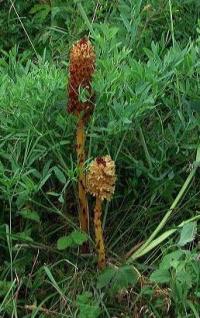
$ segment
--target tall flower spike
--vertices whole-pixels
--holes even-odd
[[[68,112],[78,115],[82,112],[84,112],[84,115],[87,116],[92,112],[93,108],[93,103],[92,101],[94,97],[92,93],[91,84],[92,77],[95,69],[95,53],[92,45],[88,39],[84,38],[74,44],[71,50],[70,55],[70,59],[69,70],[70,74],[68,90],[69,90],[69,95]],[[82,102],[80,99],[80,92],[81,88],[86,90],[87,100]]]
[[[85,125],[93,109],[94,94],[92,93],[91,82],[95,67],[95,53],[93,48],[89,40],[84,38],[74,44],[72,48],[70,53],[69,70],[68,99],[68,112],[78,116],[76,139],[77,163],[77,167],[79,171],[78,189],[79,203],[79,215],[80,227],[82,231],[89,232],[89,218],[88,203],[86,193],[86,177],[84,172],[85,152]],[[81,89],[84,89],[85,97],[87,98],[81,100],[80,95]],[[82,250],[84,253],[88,250],[87,246],[85,245]]]
[[[101,223],[102,205],[102,201],[105,199],[110,201],[115,189],[116,176],[115,173],[115,164],[111,157],[107,155],[108,156],[100,157],[96,158],[95,160],[91,162],[87,176],[87,189],[92,195],[96,197],[96,202],[94,212],[94,216],[95,236],[96,246],[98,254],[98,267],[102,270],[105,266],[106,261],[105,258],[105,249],[103,237],[103,232]]]

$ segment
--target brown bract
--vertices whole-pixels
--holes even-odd
[[[94,196],[101,199],[102,200],[106,199],[107,200],[111,200],[111,198],[114,192],[115,188],[116,175],[115,174],[115,163],[111,158],[109,155],[103,157],[99,157],[92,161],[90,165],[89,170],[86,177],[87,187],[87,191],[91,193]]]
[[[95,67],[95,53],[93,47],[88,39],[84,38],[74,44],[72,48],[70,54],[69,73],[69,85],[68,87],[69,95],[68,112],[78,115],[83,111],[84,115],[92,113],[93,107],[93,101],[94,97],[92,93],[91,86],[91,82]],[[81,102],[80,99],[80,91],[81,87],[87,91],[87,101]]]

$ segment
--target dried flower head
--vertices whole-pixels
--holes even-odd
[[[95,53],[93,47],[88,39],[84,38],[74,44],[72,48],[70,54],[69,75],[69,85],[68,87],[69,95],[68,112],[73,113],[77,115],[84,111],[85,115],[91,113],[93,109],[93,104],[92,100],[94,99],[94,94],[92,94],[91,84],[92,76],[94,72],[95,66]],[[80,88],[86,90],[87,96],[86,101],[80,101]]]
[[[101,199],[102,200],[107,199],[105,200],[110,200],[114,192],[115,188],[116,175],[115,174],[115,163],[108,154],[107,156],[102,157],[98,157],[94,160],[91,162],[87,176],[87,191],[91,193],[93,195]]]

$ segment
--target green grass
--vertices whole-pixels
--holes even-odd
[[[191,174],[199,145],[200,81],[199,46],[200,40],[199,1],[114,1],[109,5],[104,1],[90,1],[86,4],[70,1],[67,5],[62,1],[55,1],[50,8],[48,3],[18,2],[13,10],[10,2],[3,3],[0,18],[2,24],[7,26],[8,34],[2,33],[0,68],[0,293],[0,317],[40,317],[78,317],[82,318],[111,317],[199,317],[199,256],[198,236],[199,198],[199,169]],[[88,157],[86,166],[94,157],[109,154],[116,161],[117,175],[116,191],[111,203],[104,205],[103,221],[108,269],[100,274],[97,269],[92,221],[94,201],[90,198],[91,224],[90,242],[91,254],[82,255],[79,248],[80,233],[75,235],[76,242],[69,243],[69,235],[78,229],[77,204],[77,175],[75,145],[76,118],[66,112],[67,102],[68,54],[71,44],[85,34],[90,34],[97,55],[96,68],[93,84],[96,96],[95,111],[87,127],[87,147]],[[133,255],[132,247],[149,240],[168,210],[170,217],[158,234],[171,233],[150,251],[127,264],[127,255]],[[192,178],[172,213],[170,209],[189,174]],[[66,235],[68,248],[58,249],[57,240]]]

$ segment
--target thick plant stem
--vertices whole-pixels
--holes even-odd
[[[79,203],[79,213],[80,229],[85,232],[89,232],[89,219],[88,204],[86,192],[86,178],[85,174],[83,170],[84,169],[85,155],[85,136],[84,121],[81,115],[80,115],[78,119],[77,128],[77,157],[79,173],[78,187]]]
[[[103,269],[105,266],[105,249],[104,244],[102,227],[101,220],[101,213],[102,215],[101,204],[102,202],[100,198],[97,197],[96,199],[96,203],[94,211],[94,218],[95,236],[96,245],[98,256],[98,265],[99,269]]]

